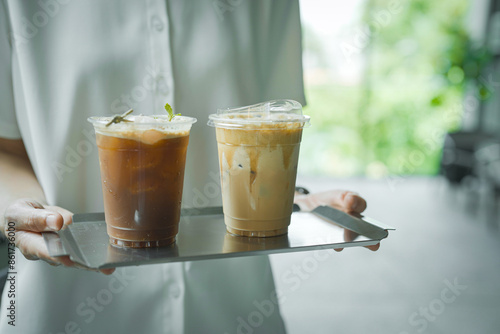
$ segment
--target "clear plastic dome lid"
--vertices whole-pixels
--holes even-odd
[[[248,106],[238,107],[232,108],[218,109],[216,114],[210,114],[208,124],[209,126],[229,128],[265,128],[267,129],[288,127],[301,128],[309,126],[310,117],[302,114],[302,106],[299,102],[292,100],[273,100]]]

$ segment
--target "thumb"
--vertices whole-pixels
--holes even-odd
[[[39,203],[35,201],[27,199],[21,199],[23,200],[18,200],[8,207],[5,212],[5,218],[7,222],[14,222],[16,230],[21,230],[37,232],[58,231],[62,228],[64,221],[63,216],[57,212],[52,210],[46,209]]]

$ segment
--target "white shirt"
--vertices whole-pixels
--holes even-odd
[[[183,207],[199,207],[221,204],[216,145],[214,130],[206,125],[207,116],[218,108],[250,104],[273,99],[289,98],[304,102],[301,60],[301,42],[298,1],[196,1],[42,0],[38,1],[0,0],[0,137],[24,140],[32,164],[50,205],[59,205],[75,213],[103,211],[97,152],[92,126],[85,120],[92,115],[112,115],[133,108],[137,114],[162,113],[164,104],[169,101],[176,113],[199,118],[192,128],[186,166]],[[268,257],[252,257],[123,268],[110,277],[95,273],[50,266],[41,261],[26,261],[18,251],[17,314],[16,328],[8,325],[5,306],[1,306],[0,329],[2,333],[57,333],[61,332],[104,333],[223,333],[252,332],[281,333],[284,327],[277,307],[260,322],[258,304],[270,299],[274,286]],[[4,290],[3,301],[8,300]]]

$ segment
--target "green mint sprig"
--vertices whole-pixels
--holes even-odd
[[[176,114],[173,113],[173,110],[171,106],[167,103],[166,102],[165,109],[167,112],[169,117],[169,121],[170,121],[176,116],[181,116],[181,114],[180,113]]]

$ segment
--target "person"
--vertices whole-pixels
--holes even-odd
[[[97,152],[91,126],[86,120],[91,115],[116,115],[130,108],[141,114],[160,114],[166,101],[172,104],[176,112],[199,118],[192,130],[186,165],[183,207],[221,205],[220,192],[211,191],[219,181],[215,135],[213,129],[203,124],[217,108],[251,104],[272,99],[289,98],[305,104],[302,79],[300,18],[298,1],[184,1],[54,0],[26,1],[0,0],[0,95],[2,103],[0,111],[0,209],[4,214],[2,232],[15,223],[16,297],[10,298],[5,288],[2,298],[0,329],[1,333],[234,333],[248,331],[249,325],[253,333],[282,333],[286,330],[277,305],[254,327],[247,317],[256,311],[256,302],[268,300],[275,289],[269,260],[266,256],[129,267],[101,271],[106,275],[84,270],[75,270],[80,266],[66,257],[50,257],[41,235],[45,231],[57,231],[71,224],[73,213],[103,211]],[[296,202],[305,210],[320,204],[334,205],[348,211],[362,212],[366,206],[364,199],[349,191],[332,191],[327,193],[296,197]],[[15,300],[15,326],[11,325],[7,306]]]

